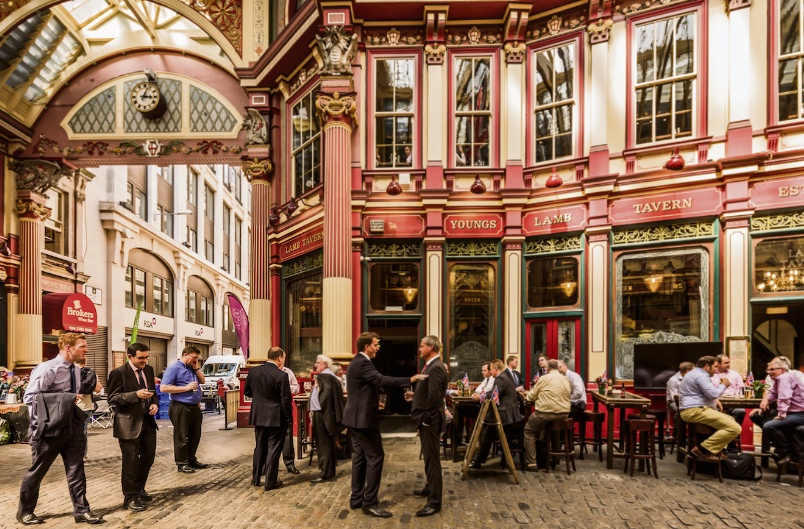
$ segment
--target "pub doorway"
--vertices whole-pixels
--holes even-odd
[[[369,318],[369,332],[376,332],[380,337],[380,350],[373,361],[375,366],[383,375],[397,377],[409,377],[417,373],[419,368],[418,355],[418,346],[420,341],[419,328],[421,318]],[[411,403],[405,401],[403,391],[397,387],[387,391],[385,414],[409,415],[411,411]]]
[[[581,319],[576,317],[555,318],[531,320],[527,326],[526,341],[526,349],[527,353],[525,363],[521,370],[529,385],[538,369],[538,356],[544,354],[550,359],[564,360],[570,370],[580,373],[581,368],[580,361],[580,329]]]
[[[798,369],[804,365],[804,308],[804,302],[788,302],[790,303],[756,304],[752,306],[751,368],[755,378],[760,380],[765,378],[766,365],[775,356],[785,356],[792,361],[792,369]]]

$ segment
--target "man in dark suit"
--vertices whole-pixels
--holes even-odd
[[[124,497],[124,505],[129,511],[138,512],[147,509],[141,501],[149,501],[153,498],[145,491],[145,485],[155,458],[157,425],[153,416],[158,412],[158,400],[154,392],[154,369],[148,365],[149,349],[145,344],[134,342],[127,349],[128,362],[110,372],[108,380],[108,404],[115,407],[113,430],[114,437],[118,439],[122,455],[121,485]]]
[[[270,347],[267,355],[268,361],[261,366],[250,369],[245,383],[244,394],[252,399],[249,424],[254,425],[256,442],[253,457],[252,485],[259,486],[261,473],[264,467],[266,492],[281,487],[283,483],[277,480],[279,460],[283,449],[286,431],[292,423],[292,403],[289,378],[282,370],[286,357],[285,352],[279,347]]]
[[[491,364],[492,374],[495,380],[493,388],[486,395],[487,400],[493,398],[493,390],[497,390],[499,399],[498,410],[506,438],[510,439],[513,433],[513,426],[520,422],[523,418],[520,408],[516,389],[511,379],[503,374],[505,367],[500,359],[495,359]],[[493,425],[495,421],[493,413],[487,412],[484,426],[483,439],[479,452],[470,462],[470,468],[479,469],[486,461],[492,445],[497,436],[497,432]]]
[[[352,509],[362,508],[363,512],[376,517],[387,518],[393,515],[378,505],[378,494],[384,459],[384,454],[379,427],[379,388],[402,387],[418,380],[423,380],[427,375],[415,375],[409,378],[384,376],[378,372],[371,361],[376,355],[379,349],[379,336],[371,331],[359,334],[356,345],[358,353],[348,366],[347,373],[347,386],[348,396],[343,418],[343,425],[350,428],[353,443],[352,474],[350,505]]]
[[[342,428],[343,414],[343,391],[341,382],[331,370],[332,360],[324,355],[319,355],[316,360],[315,369],[317,373],[316,385],[311,394],[309,408],[312,414],[312,426],[320,473],[318,477],[312,480],[313,484],[331,481],[335,477],[336,469],[336,448],[335,441]]]
[[[426,483],[423,489],[414,491],[414,495],[427,496],[427,504],[420,510],[416,512],[416,516],[421,517],[433,515],[441,510],[442,494],[442,470],[439,450],[441,436],[446,424],[445,411],[445,395],[448,384],[448,377],[446,368],[439,356],[442,345],[436,336],[428,335],[421,340],[419,351],[420,358],[426,362],[421,374],[426,374],[428,378],[416,384],[412,407],[412,420],[419,434],[425,469]]]
[[[519,362],[519,358],[515,355],[508,355],[506,362],[508,367],[504,372],[513,383],[514,387],[518,389],[524,387],[524,382],[521,373],[517,369]]]

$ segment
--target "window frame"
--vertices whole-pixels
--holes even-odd
[[[530,166],[543,166],[559,164],[578,158],[583,153],[585,88],[584,79],[585,58],[584,31],[579,31],[574,34],[560,36],[540,42],[529,49],[528,71],[526,79],[528,122],[526,130],[527,152],[526,150],[527,162]],[[573,102],[572,154],[551,160],[537,161],[537,153],[536,144],[537,140],[536,115],[537,106],[536,97],[537,82],[536,58],[537,54],[551,49],[555,49],[570,44],[575,46],[574,59]],[[555,107],[560,105],[554,104],[545,106]]]
[[[471,172],[486,171],[493,168],[499,167],[500,151],[498,143],[500,135],[500,103],[498,95],[500,80],[499,66],[500,62],[500,48],[494,47],[479,46],[468,49],[464,48],[450,50],[448,57],[448,110],[449,116],[448,131],[448,168],[453,169],[463,169]],[[457,83],[455,77],[457,69],[457,60],[469,58],[476,59],[490,57],[489,104],[489,147],[488,164],[484,166],[466,165],[457,166],[456,159],[457,140],[456,135],[456,124],[459,116],[456,108],[457,100],[455,92]],[[468,112],[461,115],[472,115]]]
[[[294,136],[293,113],[294,107],[302,103],[307,97],[311,101],[310,120],[318,120],[315,104],[315,93],[320,89],[317,79],[308,89],[300,93],[294,98],[287,102],[287,129],[289,133],[287,145],[288,153],[289,175],[288,198],[301,198],[312,194],[324,184],[324,163],[323,159],[324,149],[324,143],[323,124],[318,123],[318,132],[306,141],[302,141],[299,147],[294,149]],[[318,182],[308,188],[302,185],[302,191],[297,194],[296,183],[297,178],[295,156],[302,153],[307,147],[313,145],[314,141],[319,141],[318,150],[318,164],[319,169]]]
[[[679,6],[673,5],[643,14],[627,17],[627,90],[626,143],[628,149],[649,149],[656,146],[693,141],[705,137],[708,126],[708,9],[702,0]],[[679,16],[695,13],[696,23],[694,42],[695,46],[694,54],[695,68],[691,115],[692,123],[690,136],[676,137],[638,144],[637,139],[636,55],[637,51],[636,40],[637,26]]]
[[[368,153],[369,165],[372,169],[381,171],[402,172],[419,169],[422,165],[422,121],[421,117],[422,95],[422,49],[400,49],[392,51],[384,51],[373,50],[368,52],[369,84],[367,88],[367,101],[369,101],[369,116],[367,120]],[[412,60],[414,77],[413,86],[413,108],[411,112],[382,112],[377,110],[376,105],[377,88],[376,83],[378,67],[376,63],[381,60]],[[411,121],[412,138],[410,142],[412,153],[411,164],[407,165],[401,164],[385,166],[379,166],[375,157],[369,154],[376,151],[377,147],[376,129],[377,129],[377,117],[410,117]]]
[[[51,213],[43,222],[43,237],[42,244],[45,249],[61,255],[67,255],[68,247],[67,249],[66,216],[66,203],[67,193],[53,187],[46,194],[46,206],[51,208]],[[48,231],[54,232],[50,242],[48,242]]]
[[[187,184],[187,201],[194,206],[197,206],[198,200],[198,183],[199,173],[193,169],[191,167],[188,171]]]
[[[771,0],[769,7],[770,24],[769,39],[770,71],[768,77],[768,124],[772,126],[787,127],[801,124],[804,119],[804,75],[804,57],[804,48],[797,52],[801,67],[798,82],[801,87],[798,93],[802,100],[797,106],[802,115],[796,118],[784,120],[780,119],[779,97],[781,92],[780,85],[781,40],[783,36],[781,32],[781,0]],[[804,5],[799,1],[801,9],[799,17],[804,19]],[[801,34],[800,41],[804,38],[804,30],[799,26]]]
[[[205,197],[204,214],[205,218],[213,222],[215,221],[215,191],[212,187],[205,183],[204,185],[205,189]]]

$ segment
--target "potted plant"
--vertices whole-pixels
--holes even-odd
[[[754,394],[754,398],[758,398],[760,399],[764,397],[764,393],[767,387],[763,380],[754,380],[750,386],[752,389]]]
[[[606,377],[605,372],[603,375],[596,378],[594,383],[597,383],[599,392],[600,394],[605,395],[607,394],[608,380]]]

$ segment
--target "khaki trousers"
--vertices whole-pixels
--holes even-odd
[[[741,431],[741,426],[729,415],[719,412],[712,408],[708,407],[698,407],[682,410],[680,413],[681,417],[685,422],[703,424],[716,430],[717,431],[699,445],[714,454],[718,454],[734,439],[740,435]]]

